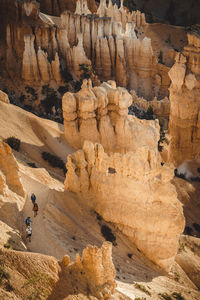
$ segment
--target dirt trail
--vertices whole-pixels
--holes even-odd
[[[30,216],[32,220],[32,229],[33,231],[31,244],[27,242],[28,250],[54,256],[57,258],[61,258],[65,253],[63,249],[57,244],[55,242],[51,237],[44,225],[44,211],[47,204],[51,199],[51,190],[50,188],[31,178],[24,174],[22,177],[23,186],[24,186],[27,193],[26,202],[23,211],[24,221],[27,216]],[[30,196],[33,191],[36,195],[37,199],[36,198],[39,208],[38,216],[34,217],[33,216],[32,206],[33,207]],[[25,225],[24,228],[25,230]]]

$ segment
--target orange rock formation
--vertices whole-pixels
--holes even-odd
[[[178,247],[178,238],[183,230],[185,221],[181,204],[178,200],[175,188],[170,182],[173,177],[173,171],[169,167],[160,165],[158,152],[152,151],[146,146],[137,145],[135,151],[124,154],[114,153],[107,155],[100,144],[96,144],[86,141],[83,146],[83,150],[79,150],[68,157],[67,166],[68,170],[65,183],[65,188],[77,193],[84,199],[88,199],[88,203],[107,221],[112,222],[150,259],[166,270],[169,270],[174,260]]]

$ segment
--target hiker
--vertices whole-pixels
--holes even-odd
[[[31,200],[34,206],[35,200],[36,202],[36,197],[34,193],[32,193],[31,196]]]
[[[31,226],[28,226],[26,229],[26,234],[27,232],[26,239],[28,238],[29,242],[31,242],[32,230]]]
[[[25,221],[26,226],[30,226],[32,221],[30,217],[27,217]]]
[[[35,202],[33,206],[34,216],[35,218],[37,216],[38,210],[38,204]]]

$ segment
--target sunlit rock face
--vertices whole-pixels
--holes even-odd
[[[16,161],[12,153],[12,151],[10,147],[5,143],[1,141],[0,142],[0,174],[1,180],[0,178],[1,184],[1,188],[0,193],[2,194],[6,193],[6,188],[8,188],[14,192],[21,196],[24,196],[24,191],[21,182],[19,174],[19,169]]]
[[[171,137],[169,158],[177,165],[178,165],[184,161],[190,159],[198,158],[200,151],[200,83],[199,79],[200,69],[200,39],[198,35],[194,34],[188,34],[188,45],[184,48],[183,52],[177,54],[174,65],[169,72],[169,75],[171,79],[170,94],[171,109],[170,112],[170,131]]]
[[[160,99],[168,94],[169,78],[167,74],[169,68],[162,64],[158,63],[157,55],[153,52],[151,38],[146,36],[145,33],[149,27],[145,20],[145,15],[139,11],[129,12],[122,5],[119,8],[110,1],[107,5],[105,1],[101,1],[95,15],[92,6],[84,0],[78,0],[74,9],[65,11],[57,17],[53,17],[43,13],[38,4],[33,1],[23,3],[16,1],[15,4],[9,12],[9,18],[2,17],[1,29],[3,38],[0,52],[5,59],[5,63],[9,76],[13,79],[36,88],[42,85],[48,85],[57,86],[64,85],[65,75],[68,71],[75,80],[79,80],[81,75],[80,68],[80,64],[92,65],[97,76],[102,80],[115,80],[119,86],[133,89],[142,97],[153,100],[154,96]],[[12,3],[8,0],[7,7],[5,1],[0,4],[1,12],[6,10]]]
[[[4,102],[8,104],[10,103],[9,99],[7,94],[0,90],[0,101]]]
[[[159,138],[159,127],[158,122],[144,120],[140,120],[133,116],[128,115],[128,108],[132,103],[132,97],[125,88],[117,87],[116,86],[115,82],[103,83],[101,86],[93,88],[90,80],[84,80],[81,90],[77,93],[71,93],[67,92],[63,97],[63,113],[66,139],[71,146],[77,149],[82,148],[84,141],[88,140],[101,143],[107,152],[117,151],[115,152],[125,153],[128,151],[135,151],[139,144],[143,146],[148,145],[149,149],[157,153],[157,142]]]
[[[77,252],[75,261],[70,261],[70,257],[67,255],[64,256],[61,263],[62,273],[65,278],[65,290],[60,292],[61,296],[63,293],[63,299],[71,300],[75,299],[79,300],[87,300],[91,299],[98,300],[126,300],[120,293],[120,297],[116,290],[117,285],[115,279],[116,272],[114,265],[112,261],[112,244],[109,242],[104,242],[101,247],[93,246],[89,245],[83,250],[81,258]],[[56,299],[56,293],[53,292],[49,298],[51,300]],[[74,293],[74,282],[76,285],[76,293]],[[66,298],[66,290],[68,296]]]
[[[148,25],[145,20],[145,15],[138,11],[131,13],[124,9],[123,5],[119,8],[110,1],[107,5],[105,1],[101,1],[95,16],[88,15],[88,11],[85,6],[83,9],[79,0],[77,4],[76,14],[72,14],[68,12],[64,12],[61,16],[61,26],[66,31],[69,41],[70,47],[74,47],[81,33],[83,37],[83,46],[86,56],[91,61],[98,76],[104,80],[114,79],[119,86],[132,88],[143,97],[150,99],[154,96],[167,94],[167,89],[168,81],[165,76],[169,69],[163,65],[159,64],[157,58],[153,52],[150,38],[146,37],[144,33],[145,29]]]
[[[84,201],[88,200],[89,205],[94,209],[107,221],[112,222],[150,259],[164,269],[169,270],[177,251],[178,245],[178,238],[184,227],[184,219],[182,207],[178,200],[175,188],[170,182],[173,176],[173,172],[169,167],[160,165],[159,154],[155,151],[151,150],[147,145],[143,147],[138,141],[138,147],[132,152],[127,152],[126,154],[114,153],[109,155],[105,153],[102,145],[93,143],[86,141],[82,149],[68,156],[67,167],[68,171],[65,182],[65,188],[77,193]]]

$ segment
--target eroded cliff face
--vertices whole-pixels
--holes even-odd
[[[14,192],[21,196],[25,196],[24,192],[23,187],[20,180],[19,173],[19,169],[16,161],[12,153],[12,151],[10,147],[5,143],[1,141],[0,142],[0,164],[1,180],[1,184],[2,188],[0,191],[3,195],[6,191],[6,187],[7,187]]]
[[[82,88],[79,92],[74,94],[67,92],[63,97],[63,113],[65,129],[65,135],[66,139],[71,146],[77,149],[82,148],[84,141],[88,140],[101,143],[107,152],[118,152],[125,153],[128,151],[135,151],[138,145],[144,146],[148,144],[148,148],[157,153],[157,143],[159,139],[159,126],[158,121],[152,121],[140,120],[133,116],[128,115],[128,108],[132,103],[132,97],[125,88],[116,87],[116,83],[112,81],[93,88],[90,80],[84,80],[83,83]]]
[[[165,73],[169,70],[165,66],[158,63],[158,60],[153,51],[151,43],[151,39],[145,36],[145,29],[148,25],[145,20],[145,15],[137,11],[131,13],[124,9],[123,4],[119,8],[110,1],[107,6],[106,1],[101,1],[97,11],[97,16],[91,17],[86,8],[82,9],[79,0],[77,4],[76,14],[72,14],[68,12],[64,12],[61,16],[61,26],[66,30],[70,46],[74,46],[77,40],[77,35],[83,35],[83,47],[86,55],[91,61],[98,76],[104,80],[114,79],[119,86],[132,88],[138,93],[146,98],[151,98],[155,95],[160,97],[167,94],[167,83],[165,77]]]
[[[118,85],[132,89],[141,97],[149,100],[154,98],[154,96],[160,99],[168,95],[168,89],[170,81],[168,75],[169,68],[164,64],[159,62],[158,57],[159,51],[155,50],[156,45],[160,46],[157,36],[145,21],[145,15],[139,11],[129,12],[124,8],[122,3],[120,9],[110,1],[107,5],[105,1],[101,1],[95,15],[92,15],[93,9],[83,0],[76,1],[76,8],[74,12],[68,11],[64,11],[59,18],[46,15],[40,11],[39,5],[34,2],[16,2],[16,4],[9,13],[12,14],[12,22],[2,16],[2,30],[3,42],[1,46],[0,53],[5,62],[1,67],[5,67],[10,77],[19,85],[23,84],[38,88],[44,85],[50,85],[56,90],[60,86],[65,84],[66,74],[70,73],[75,80],[81,79],[80,64],[91,65],[100,79],[105,80],[114,79]],[[6,4],[4,0],[1,5],[2,11],[6,12]],[[152,46],[151,36],[153,39],[154,50]],[[165,48],[166,56],[168,55]]]
[[[18,166],[11,149],[6,143],[0,141],[0,219],[11,227],[16,229],[20,229],[19,215],[19,211],[23,209],[25,193],[21,181]]]
[[[200,68],[199,62],[200,56],[200,37],[196,34],[188,34],[188,45],[184,49],[182,53],[178,53],[176,57],[174,66],[170,69],[169,75],[172,82],[170,88],[170,100],[171,104],[170,117],[170,133],[171,137],[169,158],[177,165],[186,160],[198,158],[200,151],[200,80],[199,82]]]
[[[79,194],[82,199],[87,199],[89,204],[107,221],[112,222],[150,259],[157,264],[168,271],[174,260],[178,246],[178,239],[184,227],[184,219],[182,207],[178,200],[175,188],[170,182],[173,176],[173,172],[169,167],[161,166],[159,156],[156,150],[151,150],[147,145],[143,145],[138,144],[134,152],[128,152],[125,154],[114,153],[107,155],[104,151],[102,145],[93,143],[86,141],[83,146],[83,150],[79,150],[73,154],[68,156],[67,166],[68,170],[65,183],[65,188]],[[148,138],[153,139],[152,135]]]

